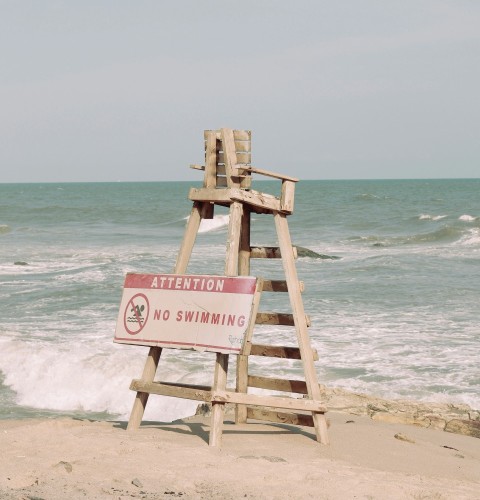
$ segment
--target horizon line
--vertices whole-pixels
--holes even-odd
[[[339,182],[362,181],[422,181],[445,180],[480,180],[480,177],[401,177],[397,178],[331,178],[302,178],[298,182],[307,181]],[[141,181],[125,180],[76,181],[12,181],[0,182],[0,185],[17,184],[97,184],[134,183],[138,184],[155,183],[170,183],[179,182],[186,183],[199,181],[197,179],[189,179],[185,180],[145,180]],[[275,182],[275,179],[260,179],[256,178],[254,182]]]

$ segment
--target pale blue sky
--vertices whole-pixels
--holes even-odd
[[[203,129],[227,127],[252,129],[253,135],[253,165],[308,179],[480,177],[480,0],[413,0],[283,1],[247,0],[131,1],[119,0],[46,1],[0,0],[0,182],[113,181],[199,180],[199,174],[189,169],[188,164],[203,162]]]

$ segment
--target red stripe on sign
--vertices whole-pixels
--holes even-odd
[[[124,288],[157,289],[180,291],[195,291],[204,292],[245,294],[254,295],[256,287],[256,277],[232,277],[201,275],[184,275],[162,274],[140,274],[128,273],[125,280]]]

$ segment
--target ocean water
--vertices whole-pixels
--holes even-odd
[[[309,333],[321,359],[316,363],[319,383],[388,398],[405,398],[426,401],[465,403],[480,409],[480,330],[478,316],[480,301],[480,179],[444,180],[302,181],[297,185],[295,213],[288,219],[293,243],[339,259],[298,258],[296,271],[305,283],[304,305],[313,322]],[[0,302],[2,309],[0,328],[0,418],[69,415],[91,418],[128,418],[135,394],[128,389],[132,378],[139,378],[149,348],[112,343],[125,273],[172,273],[192,203],[187,198],[189,187],[201,185],[197,182],[160,183],[0,184]],[[187,272],[201,274],[223,274],[228,214],[219,208],[214,219],[203,224]],[[214,354],[165,349],[156,378],[184,382],[212,383]],[[197,402],[151,395],[144,419],[169,421],[193,413]],[[302,378],[301,367],[294,361],[256,359],[251,370],[266,375]],[[252,226],[252,245],[276,245],[276,236],[272,216],[255,214]],[[254,331],[257,342],[296,345],[293,328],[269,326]],[[252,261],[252,275],[283,279],[281,261]],[[289,312],[288,297],[283,294],[263,294],[261,309]],[[263,181],[256,189],[276,193],[277,184]],[[231,357],[229,384],[233,384],[235,357]]]

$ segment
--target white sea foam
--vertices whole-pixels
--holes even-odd
[[[61,282],[65,281],[71,283],[75,282],[80,283],[96,283],[104,281],[106,278],[106,274],[102,270],[93,268],[92,269],[86,268],[83,270],[77,271],[74,275],[62,274],[54,277],[55,280]]]
[[[202,219],[198,233],[205,233],[220,230],[228,225],[229,221],[229,214],[225,215],[215,215],[213,219]]]
[[[420,214],[418,217],[419,220],[430,220],[435,221],[444,219],[445,218],[449,216],[445,215],[436,215],[424,214]]]
[[[0,368],[5,377],[4,384],[10,387],[16,394],[16,403],[23,406],[62,411],[107,412],[127,420],[135,395],[129,388],[132,379],[140,377],[146,357],[146,348],[126,346],[104,345],[90,342],[73,345],[61,345],[50,343],[28,343],[13,339],[0,342],[1,353]],[[196,402],[155,396],[151,398],[145,414],[145,420],[169,421],[191,415],[196,407]]]
[[[360,184],[338,184],[339,192],[326,188],[321,198],[316,195],[322,184],[304,184],[306,196],[291,222],[292,240],[317,251],[343,257],[335,262],[301,258],[297,263],[298,278],[305,282],[304,304],[314,323],[308,331],[321,358],[317,365],[320,382],[378,396],[465,403],[480,409],[478,362],[479,337],[475,314],[480,288],[471,266],[480,248],[478,185],[469,183],[457,195],[447,189],[440,204],[435,200],[440,190],[418,185],[422,191],[414,195],[410,184],[383,183],[363,204],[353,197],[367,189]],[[102,189],[95,198],[78,197],[73,200],[80,212],[71,211],[66,218],[62,209],[38,214],[34,204],[26,212],[29,196],[18,205],[14,230],[0,240],[0,299],[4,307],[0,332],[0,378],[11,387],[19,405],[62,411],[104,411],[127,418],[135,395],[128,388],[132,378],[140,378],[148,348],[112,344],[114,322],[125,272],[171,272],[181,243],[184,208],[171,186],[155,187],[151,197],[145,196],[148,185],[142,185],[127,213],[113,203],[122,199],[122,190],[107,197]],[[160,380],[208,384],[212,383],[215,355],[164,350],[157,375]],[[224,234],[228,216],[220,216],[205,222],[189,263],[188,272],[220,274],[224,272]],[[197,402],[151,396],[145,419],[170,420],[191,414]],[[301,379],[301,364],[295,361],[255,358],[251,360],[253,374]],[[255,342],[282,345],[296,344],[293,329],[270,326],[261,334],[255,328]],[[252,227],[252,243],[274,245],[276,236],[271,219],[261,216]],[[285,279],[280,261],[252,261],[252,273],[271,279]],[[290,311],[287,294],[262,294],[262,310]],[[236,359],[231,357],[228,386],[233,386]],[[470,215],[458,213],[458,206],[468,207]],[[162,200],[152,214],[152,199]],[[51,204],[52,192],[45,193],[45,204]],[[15,261],[28,262],[28,266],[14,266]],[[345,189],[348,195],[340,200],[337,195]],[[106,225],[98,225],[98,217],[107,219]],[[405,221],[405,213],[413,213],[413,219]],[[434,228],[419,233],[418,226]],[[439,220],[449,214],[448,224]]]
[[[229,214],[219,214],[221,215],[216,215],[211,219],[202,219],[200,223],[200,227],[199,228],[198,233],[205,233],[217,231],[222,229],[228,225],[229,221]],[[183,219],[188,221],[189,215]]]
[[[472,222],[476,220],[478,218],[467,214],[464,214],[459,217],[459,220],[466,222]]]
[[[463,245],[471,246],[480,245],[480,228],[470,228],[466,234],[458,241],[458,244]]]
[[[454,402],[463,402],[480,409],[480,396],[474,387],[478,380],[478,368],[475,360],[478,336],[475,323],[461,321],[470,315],[467,305],[464,312],[459,305],[455,319],[448,314],[438,315],[431,311],[415,306],[415,302],[421,301],[422,297],[412,297],[412,304],[396,311],[395,315],[373,311],[358,318],[351,308],[339,308],[334,303],[324,304],[322,316],[313,315],[311,332],[313,343],[318,347],[321,360],[319,378],[329,385],[390,398],[420,399],[425,401]],[[443,333],[449,331],[448,337]]]
[[[352,311],[340,307],[334,302],[323,302],[324,315],[314,318],[311,330],[312,343],[319,352],[321,361],[318,367],[320,382],[354,391],[392,398],[405,398],[445,402],[464,402],[476,408],[480,407],[480,398],[469,390],[469,380],[475,371],[476,347],[471,339],[473,332],[459,330],[458,326],[433,319],[424,318],[419,322],[418,312],[408,310],[393,318],[387,314],[363,315],[359,317]],[[107,412],[127,420],[135,396],[128,388],[132,379],[141,376],[148,347],[117,345],[112,342],[114,326],[111,321],[99,320],[98,327],[100,331],[111,331],[112,335],[71,335],[72,341],[62,343],[34,340],[27,342],[16,333],[0,341],[0,369],[5,377],[4,383],[15,391],[17,405],[64,411]],[[210,385],[213,377],[214,355],[166,349],[162,355],[157,376],[160,380]],[[155,396],[150,398],[144,420],[169,421],[187,416],[194,412],[197,402]],[[301,366],[293,360],[265,359],[253,358],[251,364],[252,371],[263,375],[290,378],[302,378]],[[261,343],[292,345],[291,328],[266,326],[255,334]],[[462,349],[445,343],[440,337],[448,327],[452,336],[465,343]],[[233,365],[229,373],[229,386],[232,386],[235,370]]]

